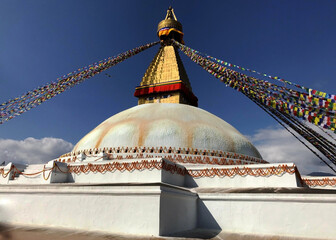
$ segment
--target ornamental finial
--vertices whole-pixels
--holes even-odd
[[[172,7],[170,6],[167,11],[167,13],[165,19],[161,21],[158,25],[158,28],[157,33],[163,45],[171,44],[169,40],[173,39],[181,43],[185,43],[183,41],[183,33],[182,24],[177,20],[176,16]]]

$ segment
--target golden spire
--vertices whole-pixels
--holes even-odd
[[[161,47],[148,68],[140,84],[136,89],[134,95],[139,98],[138,104],[153,103],[181,103],[196,106],[198,105],[198,99],[193,93],[188,77],[176,47],[172,43],[171,39],[178,41],[183,43],[182,23],[178,22],[173,10],[170,6],[165,17],[158,25],[158,35],[161,40]]]

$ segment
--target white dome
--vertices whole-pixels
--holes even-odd
[[[238,153],[258,158],[262,158],[260,154],[254,146],[241,134],[233,127],[225,121],[210,113],[197,107],[181,104],[159,103],[161,104],[145,104],[136,106],[119,113],[109,118],[94,129],[79,141],[74,148],[73,152],[99,148],[138,147],[158,147],[187,148]]]

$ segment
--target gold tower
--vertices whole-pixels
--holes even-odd
[[[170,6],[165,17],[158,25],[157,34],[161,42],[161,47],[148,68],[140,84],[136,89],[134,94],[138,99],[138,104],[153,103],[180,103],[194,106],[198,106],[198,99],[193,93],[188,77],[176,47],[172,43],[172,39],[177,41],[183,43],[182,23],[178,22],[173,10]]]

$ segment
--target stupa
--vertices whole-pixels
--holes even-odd
[[[172,43],[173,39],[183,44],[183,32],[182,25],[177,19],[172,8],[168,8],[166,18],[159,23],[157,33],[161,42],[161,47],[148,68],[140,84],[135,90],[134,94],[138,99],[138,105],[110,117],[87,134],[77,143],[72,151],[44,164],[26,165],[11,163],[0,169],[0,222],[18,226],[55,227],[116,233],[135,234],[149,236],[206,236],[211,237],[223,231],[241,234],[255,234],[259,236],[267,236],[324,239],[334,239],[336,232],[334,215],[336,211],[336,177],[302,177],[294,163],[270,163],[264,160],[252,143],[231,125],[218,117],[198,107],[198,99],[194,94],[186,72],[177,50]]]

